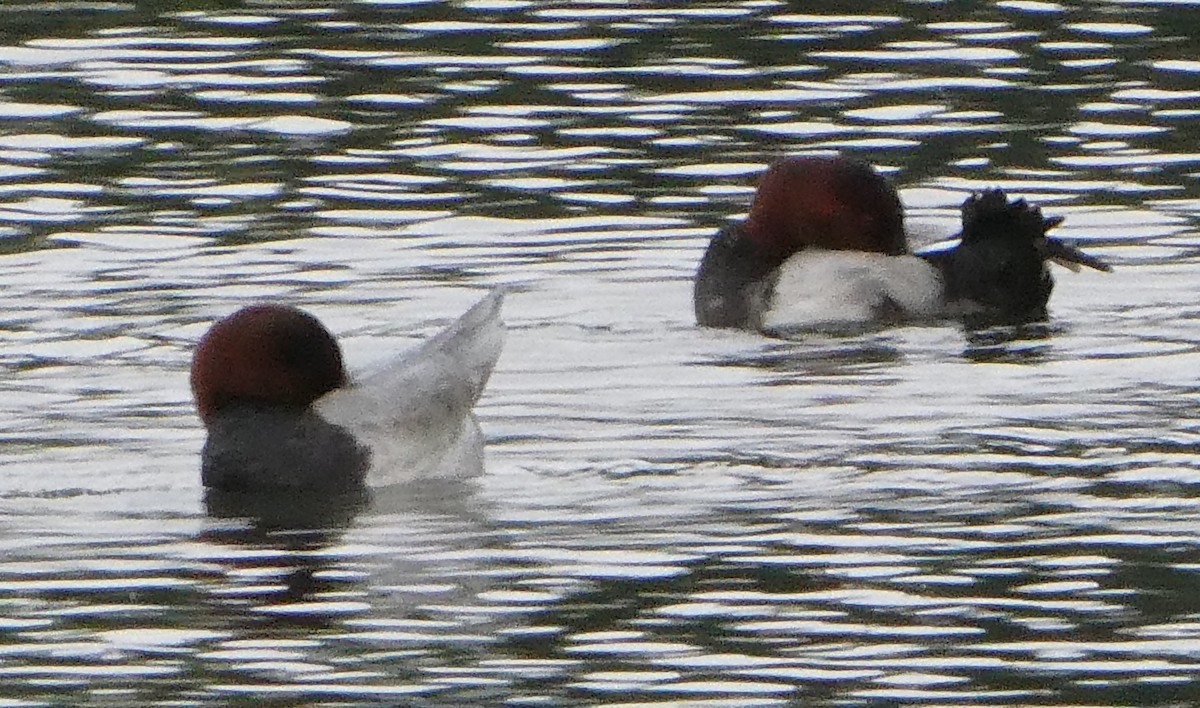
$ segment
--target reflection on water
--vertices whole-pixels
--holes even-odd
[[[1197,655],[1197,340],[1196,64],[1186,30],[1198,21],[1196,3],[863,3],[847,16],[843,4],[466,2],[221,2],[198,7],[54,2],[0,5],[0,282],[10,304],[0,315],[0,700],[19,705],[168,705],[264,701],[282,704],[771,706],[924,703],[932,705],[1186,705],[1194,698]],[[967,193],[997,185],[1067,218],[1057,233],[1118,266],[1113,275],[1058,273],[1049,324],[980,330],[945,324],[814,335],[789,342],[693,327],[689,279],[712,230],[746,210],[755,175],[778,154],[834,150],[871,160],[899,186],[918,248],[951,236]],[[489,439],[488,472],[468,484],[375,490],[368,499],[205,498],[197,475],[202,431],[191,410],[185,378],[191,347],[210,322],[250,300],[279,298],[313,311],[337,333],[355,370],[430,334],[493,286],[507,285],[510,339],[479,413]]]

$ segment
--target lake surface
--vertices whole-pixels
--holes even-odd
[[[835,2],[318,2],[0,3],[0,584],[0,705],[349,705],[484,706],[1194,705],[1200,698],[1200,181],[1200,2],[938,2]],[[485,475],[466,483],[377,490],[371,499],[331,500],[315,514],[278,506],[250,515],[206,511],[197,466],[203,434],[188,397],[187,370],[193,344],[212,321],[248,301],[275,299],[311,309],[339,335],[356,370],[437,330],[493,287],[507,287],[508,345],[478,412],[489,441]],[[781,340],[694,327],[689,282],[709,235],[746,210],[756,174],[779,155],[836,151],[870,160],[899,185],[916,247],[950,238],[969,192],[999,185],[1067,218],[1058,233],[1116,265],[1114,274],[1059,272],[1048,324],[974,332],[949,324]]]

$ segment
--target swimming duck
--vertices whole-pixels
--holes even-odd
[[[694,304],[697,321],[703,326],[756,329],[767,332],[894,320],[920,320],[947,317],[976,317],[1007,323],[1043,319],[1053,282],[1046,265],[1049,261],[1108,270],[1109,266],[1046,233],[1062,221],[1061,217],[1043,218],[1040,209],[1020,199],[1011,201],[1000,189],[970,196],[963,205],[961,243],[943,251],[909,254],[900,199],[892,186],[867,163],[843,157],[789,157],[772,164],[762,177],[746,220],[721,228],[708,245],[694,282]]]
[[[480,472],[482,436],[471,410],[480,396],[503,346],[504,328],[500,316],[503,294],[496,292],[483,299],[440,333],[355,382],[346,374],[338,341],[314,316],[288,305],[264,304],[247,306],[214,324],[200,340],[193,357],[190,381],[197,408],[208,435],[202,454],[202,482],[207,488],[231,491],[295,490],[300,489],[339,491],[390,484],[425,477],[466,476]]]

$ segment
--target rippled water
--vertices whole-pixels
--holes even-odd
[[[263,2],[0,4],[0,379],[0,703],[7,705],[380,704],[413,705],[1192,705],[1200,666],[1200,482],[1197,470],[1200,291],[1197,2],[855,3],[737,2]],[[462,485],[391,489],[319,509],[266,508],[249,517],[205,513],[197,470],[201,431],[185,383],[191,347],[208,323],[248,300],[275,298],[309,307],[343,337],[350,362],[359,367],[436,329],[493,286],[508,287],[509,343],[479,413],[490,443],[485,477]],[[1067,218],[1060,232],[1118,266],[1114,274],[1060,273],[1048,325],[970,333],[948,324],[779,341],[693,326],[689,278],[712,230],[746,209],[755,173],[779,154],[835,150],[871,159],[899,185],[919,246],[951,235],[968,192],[998,184]]]

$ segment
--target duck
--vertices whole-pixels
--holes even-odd
[[[289,305],[273,303],[250,304],[214,323],[200,339],[194,351],[189,380],[196,408],[207,433],[201,456],[201,481],[206,489],[227,492],[349,492],[426,478],[468,477],[481,473],[483,436],[472,412],[486,385],[502,349],[505,331],[501,316],[503,293],[495,290],[437,334],[355,380],[348,376],[337,339],[314,315]]]
[[[745,220],[722,227],[709,241],[694,279],[693,302],[697,323],[705,327],[749,329],[777,335],[799,330],[893,322],[960,318],[974,323],[1015,324],[1045,319],[1053,281],[1047,263],[1109,271],[1109,265],[1048,234],[1063,218],[1043,216],[1040,208],[1022,199],[1010,199],[1002,189],[990,189],[968,197],[961,208],[962,228],[955,247],[913,254],[909,251],[902,204],[893,186],[867,162],[841,156],[790,156],[771,164],[762,176]]]

